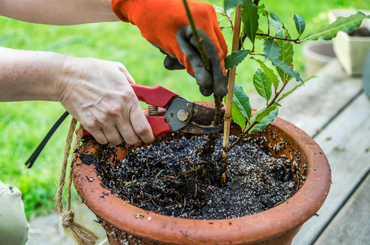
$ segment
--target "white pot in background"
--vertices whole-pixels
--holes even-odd
[[[363,74],[364,64],[367,52],[370,48],[370,37],[360,37],[350,36],[346,33],[342,32],[339,32],[336,38],[333,39],[333,47],[338,59],[346,73],[350,76],[360,76]],[[358,12],[357,10],[341,9],[328,10],[328,15],[330,23],[334,22],[339,16],[347,17]],[[370,19],[365,19],[361,26],[370,30]],[[365,14],[370,15],[370,11],[364,11],[358,10]]]
[[[334,54],[333,46],[332,42],[328,42],[323,41],[325,42],[308,42],[304,43],[302,47],[306,62],[305,63],[305,72],[307,77],[308,77],[315,74],[328,63],[336,57],[335,52]]]

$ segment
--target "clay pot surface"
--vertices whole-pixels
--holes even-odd
[[[173,218],[146,211],[130,204],[112,194],[104,197],[103,193],[108,192],[101,184],[94,169],[94,165],[82,164],[79,158],[74,164],[74,185],[83,202],[102,220],[111,244],[127,244],[121,242],[126,239],[132,244],[290,244],[292,240],[303,224],[317,212],[326,198],[330,188],[331,180],[330,166],[324,153],[314,140],[301,130],[288,122],[278,118],[262,132],[255,134],[254,137],[266,136],[269,140],[269,145],[264,146],[275,156],[283,154],[294,161],[300,158],[300,171],[308,175],[305,182],[298,192],[287,201],[275,207],[260,213],[240,218],[219,220],[196,220],[180,218]],[[84,143],[80,149],[80,153],[95,153],[99,146],[93,139]],[[277,146],[283,142],[291,142],[285,148],[277,150]],[[122,160],[126,152],[117,152],[117,157]],[[237,126],[233,126],[232,133],[237,135],[239,130]],[[95,181],[89,180],[95,176]]]

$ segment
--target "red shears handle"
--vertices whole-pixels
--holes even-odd
[[[169,102],[175,97],[178,97],[179,95],[159,85],[152,87],[142,86],[144,85],[131,84],[133,85],[131,85],[135,93],[139,100],[144,102],[148,104],[148,105],[152,105],[160,107],[166,107]]]
[[[132,87],[135,93],[139,100],[144,102],[150,105],[161,107],[166,107],[170,101],[171,102],[174,97],[178,97],[179,95],[159,85],[152,87],[142,86],[144,85],[131,84]],[[163,134],[168,132],[172,132],[172,131],[168,123],[165,122],[165,117],[159,116],[146,116],[148,121],[151,126],[154,136],[157,137]],[[91,134],[84,129],[82,138],[86,137]]]

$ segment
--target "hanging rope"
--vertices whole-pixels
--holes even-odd
[[[71,229],[73,235],[77,245],[94,245],[98,240],[98,236],[93,232],[78,223],[74,222],[74,213],[71,209],[71,188],[73,168],[72,163],[76,156],[74,152],[80,145],[81,139],[83,132],[83,128],[82,124],[80,124],[74,147],[73,152],[71,164],[69,172],[68,180],[68,184],[67,205],[66,210],[64,210],[63,203],[63,190],[65,182],[68,160],[74,133],[77,125],[77,121],[74,117],[71,122],[67,138],[66,143],[64,154],[64,158],[62,166],[61,174],[57,194],[57,207],[58,211],[62,218],[62,225],[64,229],[69,228]]]

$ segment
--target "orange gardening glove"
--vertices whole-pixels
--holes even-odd
[[[164,62],[164,66],[169,70],[180,69],[186,69],[191,75],[195,77],[198,84],[203,95],[208,96],[213,92],[219,96],[223,96],[227,94],[227,79],[224,66],[224,59],[227,54],[227,47],[222,33],[219,27],[215,11],[212,5],[206,2],[192,0],[188,0],[189,6],[194,18],[195,23],[202,38],[211,67],[211,72],[207,71],[197,49],[197,45],[192,33],[182,0],[111,0],[112,8],[114,12],[122,21],[131,23],[137,26],[143,35],[148,41],[167,55]]]

